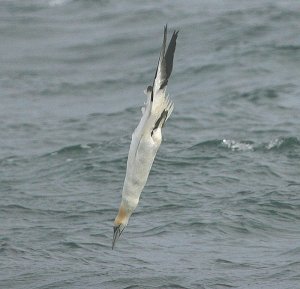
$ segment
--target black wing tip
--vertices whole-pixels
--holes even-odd
[[[173,41],[174,42],[176,42],[178,36],[179,30],[174,30],[172,35],[170,43]]]
[[[168,24],[167,22],[164,26],[164,33],[167,32],[168,28]],[[179,30],[174,30],[173,33],[173,35],[176,34],[176,38],[179,32]]]
[[[177,39],[179,31],[180,30],[174,30],[173,33],[172,38],[175,37]],[[164,27],[164,35],[167,34],[168,26],[167,22]]]
[[[166,80],[168,80],[172,72],[173,66],[173,60],[175,52],[176,46],[176,42],[178,35],[178,33],[179,31],[174,30],[173,34],[169,43],[165,57],[166,61]],[[166,81],[161,85],[161,89],[162,88],[167,85],[168,82]]]
[[[167,24],[164,26],[164,36],[166,39],[168,27]]]
[[[179,31],[180,30],[174,30],[172,37],[176,38],[174,39],[177,40],[178,35]]]
[[[174,30],[170,41],[166,51],[165,52],[166,46],[167,34],[168,24],[165,24],[164,28],[164,32],[163,43],[159,61],[163,61],[163,63],[165,74],[163,77],[163,80],[159,88],[159,89],[163,89],[167,86],[169,77],[170,77],[173,67],[173,60],[176,47],[176,41],[178,36],[179,30]],[[157,73],[158,67],[157,67],[154,80],[156,79]],[[153,92],[152,90],[151,97],[151,101],[153,101]]]

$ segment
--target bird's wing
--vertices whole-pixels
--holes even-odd
[[[157,115],[159,118],[164,110],[169,111],[167,114],[170,115],[172,111],[167,109],[170,107],[170,101],[166,93],[166,87],[173,68],[173,60],[176,46],[176,42],[178,34],[178,31],[174,31],[166,51],[167,30],[167,26],[165,26],[164,31],[163,43],[162,46],[155,75],[153,85],[151,96],[152,107],[151,108],[151,113]]]
[[[132,135],[132,141],[130,151],[131,156],[135,155],[141,139],[145,133],[152,133],[158,126],[162,127],[165,122],[172,112],[174,106],[173,103],[166,94],[166,87],[173,68],[173,60],[176,46],[176,42],[178,31],[174,31],[166,51],[167,31],[167,26],[165,26],[164,31],[163,42],[154,78],[153,85],[148,87],[145,93],[147,96],[147,100],[144,107],[142,109],[143,114],[139,124]]]
[[[174,31],[168,46],[166,50],[167,36],[167,24],[164,29],[163,41],[159,58],[152,86],[148,86],[145,92],[147,96],[147,101],[145,105],[142,109],[144,120],[144,127],[150,127],[152,131],[163,121],[162,125],[168,118],[172,112],[174,106],[168,95],[166,93],[166,89],[171,72],[172,72],[174,55],[176,47],[176,42],[178,34],[178,31]]]

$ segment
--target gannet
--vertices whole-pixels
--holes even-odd
[[[117,240],[127,225],[130,217],[138,204],[141,193],[146,183],[154,160],[162,140],[162,128],[173,111],[174,104],[166,93],[167,84],[173,68],[173,60],[176,46],[176,42],[178,31],[174,31],[166,51],[167,29],[167,24],[164,28],[163,42],[154,79],[152,86],[148,86],[145,92],[147,99],[143,108],[142,106],[142,117],[137,127],[133,133],[128,156],[126,173],[122,193],[122,198],[118,213],[114,221],[114,230],[112,244],[112,250]]]

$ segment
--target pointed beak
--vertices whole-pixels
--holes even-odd
[[[116,242],[119,238],[125,227],[126,226],[124,226],[121,224],[113,227],[114,231],[112,243],[112,249],[113,251]]]

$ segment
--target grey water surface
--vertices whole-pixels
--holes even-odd
[[[0,0],[0,289],[105,288],[249,288],[300,289],[300,2],[296,0],[277,1],[271,0],[133,1],[89,0]],[[173,72],[167,88],[176,106],[164,130],[164,138],[137,209],[113,251],[111,247],[113,221],[119,206],[131,135],[141,116],[140,109],[146,99],[142,91],[152,83],[162,40],[163,27],[167,22],[170,30],[179,29]]]

